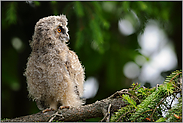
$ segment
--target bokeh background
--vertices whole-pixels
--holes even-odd
[[[28,99],[28,94],[26,86],[26,78],[23,76],[26,66],[27,59],[31,51],[29,44],[30,41],[34,32],[34,27],[37,21],[42,18],[47,16],[64,14],[67,16],[69,24],[68,23],[70,38],[69,47],[76,52],[85,69],[86,74],[85,91],[84,97],[87,98],[86,104],[95,102],[96,100],[100,100],[107,97],[116,91],[125,88],[129,88],[133,82],[137,82],[148,87],[153,87],[159,83],[163,83],[165,77],[171,73],[171,71],[182,68],[182,2],[124,2],[126,1],[118,2],[66,2],[34,2],[29,1],[25,2],[1,2],[1,58],[2,62],[1,66],[2,70],[1,93],[1,118],[11,118],[36,113],[39,111],[35,103]],[[98,121],[98,119],[93,119],[90,121]]]

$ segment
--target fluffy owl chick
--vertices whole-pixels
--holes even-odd
[[[33,36],[33,40],[29,43],[32,49],[29,59],[28,57],[27,67],[24,75],[26,76],[27,80],[27,86],[29,93],[30,97],[37,102],[37,107],[41,110],[48,108],[52,109],[57,110],[59,106],[74,106],[72,107],[81,106],[82,102],[81,98],[83,93],[84,70],[79,60],[77,55],[73,51],[69,50],[69,49],[66,43],[69,39],[67,24],[67,19],[65,15],[61,15],[59,16],[51,16],[43,18],[38,21],[35,26],[35,31]]]

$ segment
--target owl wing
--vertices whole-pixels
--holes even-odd
[[[76,56],[75,52],[69,50],[67,58],[67,61],[65,62],[65,66],[71,78],[71,79],[74,83],[75,84],[74,91],[79,97],[81,97],[83,93],[83,89],[84,75],[84,71],[82,66],[79,60],[77,54]]]

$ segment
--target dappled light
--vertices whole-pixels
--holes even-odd
[[[18,51],[20,51],[23,47],[23,42],[18,38],[16,37],[12,39],[12,46]]]
[[[129,78],[132,79],[133,79],[137,77],[138,77],[138,76],[140,73],[140,69],[138,65],[133,62],[129,62],[125,64],[124,68],[123,72],[124,70],[124,75]]]
[[[121,33],[125,35],[129,35],[133,33],[134,33],[134,29],[132,23],[131,25],[130,21],[126,20],[120,20],[119,23],[119,29]]]
[[[83,97],[86,99],[92,98],[95,97],[95,96],[97,93],[99,86],[97,79],[94,77],[88,77],[85,83],[84,84],[84,92]]]

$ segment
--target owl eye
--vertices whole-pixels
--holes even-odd
[[[65,34],[65,30],[60,26],[57,28],[57,32],[59,33],[63,32],[61,33]]]
[[[58,27],[57,32],[61,33],[61,29],[59,28]]]

